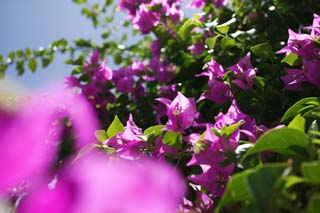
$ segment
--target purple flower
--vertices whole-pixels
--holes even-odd
[[[205,0],[192,0],[191,3],[188,4],[189,7],[200,8],[204,6],[206,2]],[[216,8],[221,8],[227,5],[228,1],[229,0],[213,0],[213,4],[214,4]]]
[[[303,64],[305,68],[306,72],[305,75],[308,81],[318,87],[320,87],[320,61],[318,60],[309,61],[303,60]]]
[[[307,82],[304,71],[299,69],[286,69],[287,73],[286,75],[281,77],[285,85],[284,89],[287,90],[294,90],[298,91],[303,89],[301,85],[303,82]]]
[[[208,84],[209,90],[207,93],[202,94],[198,101],[200,101],[204,99],[207,99],[212,101],[218,104],[223,104],[228,101],[232,99],[233,95],[231,91],[230,86],[224,82],[214,79],[210,80],[209,80]]]
[[[218,164],[214,164],[213,166],[209,167],[202,172],[204,173],[197,175],[192,175],[188,177],[188,181],[189,180],[204,187],[209,190],[210,193],[215,197],[221,197],[223,194],[225,190],[228,181],[231,177],[232,173],[234,169],[234,165],[230,164],[229,166],[223,167]]]
[[[160,20],[160,16],[158,13],[151,11],[149,11],[146,5],[142,4],[141,4],[138,11],[136,15],[133,19],[133,25],[136,29],[140,30],[143,34],[147,34],[150,33],[153,27],[157,26]]]
[[[178,92],[178,94],[172,102],[171,100],[164,98],[157,98],[156,100],[166,105],[167,109],[168,122],[166,126],[167,129],[177,132],[183,132],[184,129],[189,128],[192,124],[197,112],[195,103],[194,99],[188,98],[185,97],[182,93]]]
[[[208,76],[209,78],[209,80],[214,80],[212,79],[218,78],[222,79],[224,75],[224,69],[216,60],[212,59],[211,60],[208,64],[207,62],[208,70],[205,72],[203,72],[200,74],[196,76]]]
[[[227,68],[228,70],[232,70],[234,75],[236,79],[232,81],[235,84],[241,88],[241,89],[246,90],[250,89],[253,85],[253,79],[255,78],[257,70],[257,68],[253,68],[250,61],[250,52],[236,64],[232,66]]]
[[[310,37],[310,35],[306,34],[296,33],[290,29],[288,30],[289,36],[287,46],[278,51],[277,53],[284,53],[288,54],[292,52],[293,53],[300,55],[301,54],[300,49],[305,46],[311,42]]]
[[[204,50],[205,52],[205,48],[204,44],[202,44],[198,39],[197,42],[194,44],[188,47],[188,49],[191,53],[195,55],[200,55]]]
[[[10,187],[14,187],[22,181],[27,180],[33,181],[41,177],[54,161],[57,148],[59,144],[60,134],[63,127],[59,122],[63,119],[69,118],[69,124],[72,128],[74,132],[76,147],[78,149],[95,141],[93,134],[97,127],[97,121],[91,108],[85,100],[80,96],[75,96],[65,91],[54,88],[54,92],[46,92],[42,95],[34,95],[26,102],[20,105],[18,110],[14,112],[0,109],[0,128],[1,132],[0,139],[0,170],[3,171],[0,175],[0,195]]]
[[[115,149],[116,155],[122,158],[126,159],[130,159],[130,160],[139,158],[144,157],[141,150],[147,147],[147,143],[143,141],[140,137],[143,136],[142,130],[138,127],[137,126],[134,122],[131,113],[130,115],[126,125],[124,132],[119,133],[115,136],[113,138],[107,139],[104,143]]]
[[[150,161],[124,161],[117,159],[107,159],[103,156],[90,154],[72,164],[66,165],[63,170],[59,172],[56,185],[53,189],[49,189],[45,184],[40,185],[25,197],[22,200],[18,208],[18,212],[67,212],[75,212],[79,213],[86,212],[118,212],[161,213],[176,212],[185,190],[184,184],[180,176],[175,169],[168,165],[161,162]]]

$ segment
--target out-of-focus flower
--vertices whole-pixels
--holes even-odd
[[[99,212],[148,213],[152,212],[157,213],[172,213],[176,212],[184,193],[184,184],[180,176],[175,169],[159,161],[157,162],[149,160],[139,161],[124,161],[117,159],[107,159],[101,156],[91,154],[70,165],[66,166],[63,171],[58,174],[58,180],[55,188],[49,190],[46,185],[41,185],[22,200],[17,212],[54,212],[65,213]]]
[[[80,148],[87,144],[95,141],[93,134],[97,127],[97,121],[91,108],[85,100],[81,96],[70,94],[67,92],[54,87],[54,90],[38,95],[31,96],[28,100],[20,104],[17,111],[6,111],[0,108],[0,129],[1,133],[0,138],[0,193],[2,193],[10,188],[15,186],[25,179],[32,180],[39,176],[43,175],[53,162],[56,153],[62,127],[59,123],[63,119],[68,118],[68,126],[72,127],[75,136],[76,148]]]

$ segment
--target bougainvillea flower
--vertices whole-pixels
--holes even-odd
[[[104,212],[120,212],[127,213],[131,212],[144,213],[172,213],[176,212],[184,194],[185,186],[180,176],[174,168],[159,161],[124,161],[117,159],[106,159],[105,157],[90,154],[70,165],[66,166],[58,175],[58,180],[55,188],[49,190],[45,184],[41,186],[22,199],[18,212],[57,212],[61,213]]]
[[[6,111],[0,108],[0,172],[0,193],[26,179],[32,179],[42,174],[43,171],[48,168],[53,161],[55,156],[62,127],[59,123],[62,119],[69,118],[69,124],[72,128],[75,136],[76,148],[79,148],[87,144],[95,141],[93,134],[97,127],[97,122],[94,114],[91,108],[85,100],[81,97],[70,94],[65,91],[61,91],[56,87],[54,92],[48,92],[30,97],[28,101],[21,103],[16,111]]]
[[[196,107],[194,99],[190,98],[186,98],[182,93],[178,92],[178,93],[174,100],[170,100],[165,98],[157,98],[156,100],[166,105],[167,109],[168,122],[166,126],[167,129],[177,132],[181,132],[185,129],[191,126],[196,116],[197,110],[196,112]]]
[[[228,101],[232,99],[233,95],[231,91],[231,89],[229,85],[224,82],[214,79],[210,80],[208,82],[209,91],[206,93],[202,94],[198,100],[199,101],[206,99],[210,100],[218,104],[223,104]]]
[[[303,64],[305,67],[306,71],[305,75],[309,82],[313,84],[318,87],[320,87],[320,62],[316,60],[310,61],[304,61],[303,59]]]
[[[142,154],[141,150],[147,147],[147,143],[142,140],[141,137],[143,134],[141,129],[134,123],[132,115],[130,114],[129,118],[123,132],[118,133],[117,135],[112,138],[106,140],[104,143],[110,146],[115,149],[117,156],[118,156],[122,158],[130,160],[139,158],[144,157]]]
[[[200,74],[196,76],[208,76],[209,78],[209,80],[214,80],[212,79],[218,78],[222,79],[224,74],[224,69],[216,60],[212,59],[211,60],[211,61],[207,63],[208,68],[206,72],[203,72]]]
[[[310,39],[310,35],[306,34],[298,33],[296,33],[290,29],[288,31],[289,36],[287,44],[287,46],[276,52],[279,53],[284,53],[288,54],[291,53],[291,52],[299,55],[300,53],[300,49],[304,46],[311,42]]]
[[[148,5],[142,4],[139,6],[139,10],[138,10],[136,15],[133,19],[133,25],[134,27],[142,32],[142,34],[146,34],[150,33],[153,27],[157,26],[160,20],[160,14],[156,12],[150,11],[147,6]]]
[[[309,81],[306,79],[304,71],[300,69],[286,69],[287,73],[287,74],[281,77],[285,85],[284,89],[287,90],[294,90],[298,91],[303,89],[301,84],[304,82],[305,82]]]
[[[252,67],[250,59],[250,52],[236,64],[232,66],[227,68],[228,70],[232,70],[233,73],[236,79],[232,81],[235,84],[241,88],[241,89],[246,90],[250,89],[253,85],[253,80],[256,75],[257,69]]]
[[[205,51],[205,47],[203,43],[201,43],[198,39],[197,42],[193,44],[187,48],[191,53],[195,55],[199,55],[203,52]]]
[[[228,181],[231,177],[232,173],[234,169],[234,165],[232,164],[229,165],[225,167],[223,167],[219,164],[215,164],[210,167],[210,168],[206,170],[202,173],[198,175],[194,175],[188,176],[188,180],[189,180],[204,187],[215,197],[221,197],[223,194],[225,190]]]

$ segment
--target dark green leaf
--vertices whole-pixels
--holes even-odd
[[[302,164],[301,168],[302,174],[306,182],[313,184],[320,184],[320,180],[319,176],[320,172],[320,162],[306,162]]]
[[[274,53],[273,52],[271,45],[268,43],[262,43],[257,45],[256,45],[250,48],[254,55],[255,54],[257,56],[264,58],[268,58],[272,57]]]
[[[313,195],[312,195],[310,199],[308,204],[307,211],[309,213],[319,213],[320,211],[320,194],[315,194]]]

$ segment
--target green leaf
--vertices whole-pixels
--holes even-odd
[[[244,157],[245,158],[250,155],[261,152],[266,151],[273,151],[281,154],[292,155],[296,155],[304,157],[308,156],[307,149],[309,145],[309,141],[307,135],[299,130],[287,127],[282,128],[269,130],[260,137],[252,148],[248,151]]]
[[[273,55],[274,54],[271,46],[269,43],[263,43],[256,45],[250,48],[254,55],[255,54],[257,56],[264,58],[271,58]]]
[[[106,131],[104,130],[97,130],[96,132],[95,130],[95,134],[94,132],[96,138],[99,142],[103,142],[107,140],[108,139],[108,135]]]
[[[77,46],[82,47],[92,47],[92,44],[90,39],[87,40],[79,38],[80,39],[77,39],[74,41]]]
[[[29,69],[33,72],[35,72],[35,71],[37,68],[37,61],[33,58],[29,60],[28,65]]]
[[[320,194],[314,194],[316,195],[312,195],[310,199],[308,204],[307,211],[309,213],[319,213],[320,211]]]
[[[300,100],[290,107],[286,112],[281,120],[282,123],[286,123],[298,114],[300,114],[299,113],[303,115],[304,111],[309,110],[305,107],[312,106],[309,109],[314,108],[316,106],[320,106],[320,103],[318,98],[316,97],[309,97]]]
[[[275,185],[278,179],[283,173],[287,165],[282,163],[278,164],[272,163],[274,164],[264,164],[266,165],[256,167],[255,172],[249,174],[247,179],[251,194],[254,199],[254,203],[261,212],[269,212],[273,209],[274,201],[274,195],[276,194],[275,189]]]
[[[237,19],[233,18],[228,21],[222,24],[216,26],[216,28],[219,32],[223,34],[227,34],[230,28],[231,24],[235,23],[237,21],[235,20]]]
[[[296,115],[294,119],[289,123],[288,127],[302,131],[304,134],[305,130],[305,123],[306,121],[304,117],[303,117],[299,114],[297,115]]]
[[[223,126],[221,129],[221,130],[220,134],[225,137],[230,137],[232,133],[238,129],[244,122],[245,121],[240,121],[240,122],[227,126]]]
[[[175,148],[180,148],[181,146],[182,140],[182,136],[178,131],[177,133],[169,130],[167,131],[166,132],[163,137],[163,142],[164,144]]]
[[[107,130],[107,134],[108,138],[111,138],[118,134],[120,132],[124,132],[124,127],[120,120],[119,119],[117,115],[114,118],[114,119],[110,125]]]
[[[289,54],[284,58],[280,61],[287,64],[290,66],[299,66],[297,65],[301,64],[301,60],[298,55],[294,53],[291,53]]]
[[[86,0],[73,0],[73,2],[77,4],[81,4],[86,3]]]
[[[157,136],[161,135],[162,131],[162,130],[164,127],[164,125],[154,125],[156,126],[152,126],[148,128],[144,131],[144,135],[155,134],[153,135]]]
[[[8,57],[12,62],[15,58],[15,52],[13,51],[14,52],[10,52],[8,56]]]
[[[200,20],[199,21],[200,17],[199,15],[195,15],[193,18],[189,19],[185,22],[184,23],[181,27],[178,32],[178,36],[183,40],[186,40],[190,35],[191,30],[196,27],[201,27],[202,25],[201,21]]]
[[[220,45],[222,49],[228,49],[234,47],[236,44],[235,40],[231,38],[227,37],[224,37],[221,41]]]
[[[218,204],[216,208],[216,212],[220,212],[220,211],[225,205],[242,201],[252,200],[252,197],[250,193],[247,178],[249,174],[254,172],[254,170],[253,169],[249,169],[240,173],[234,174],[232,177],[229,181],[225,192],[223,196]]]
[[[102,38],[106,39],[111,35],[111,31],[107,31],[102,34]]]
[[[53,61],[54,57],[51,53],[51,55],[47,55],[43,56],[42,60],[41,58],[42,66],[44,68],[46,67]]]
[[[304,181],[304,179],[300,177],[296,176],[287,176],[289,177],[284,177],[285,185],[283,186],[287,189],[297,184],[305,182]]]
[[[217,39],[219,36],[216,36],[206,39],[205,43],[207,44],[210,49],[213,49],[215,46]]]
[[[313,184],[320,184],[320,180],[319,176],[320,172],[320,162],[306,162],[302,164],[301,168],[302,174],[306,182]]]
[[[218,204],[216,208],[216,212],[220,212],[225,205],[235,203],[242,202],[247,205],[252,203],[255,208],[256,212],[268,212],[268,210],[272,204],[272,200],[274,191],[274,187],[278,179],[282,174],[287,165],[282,163],[280,164],[270,164],[260,165],[252,169],[248,169],[242,172],[236,174],[232,176],[227,185],[226,191]],[[242,207],[246,207],[243,204]]]

